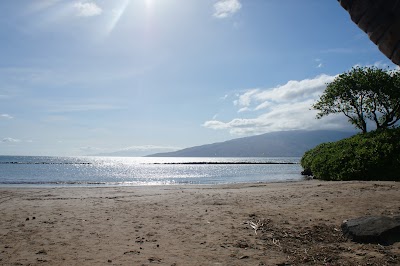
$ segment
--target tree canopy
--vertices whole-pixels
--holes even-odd
[[[323,143],[308,151],[304,154],[301,160],[301,164],[304,170],[303,174],[308,175],[312,175],[316,178],[324,180],[339,180],[343,181],[350,180],[385,180],[400,181],[400,128],[394,128],[396,129],[377,130],[361,134],[357,134],[351,137],[335,142]]]
[[[329,84],[321,97],[312,107],[320,112],[316,116],[319,119],[330,114],[339,113],[343,113],[353,125],[364,133],[367,133],[367,120],[371,120],[375,124],[377,129],[382,129],[395,127],[400,118],[400,75],[399,71],[384,70],[374,67],[355,67],[349,71],[339,75]]]

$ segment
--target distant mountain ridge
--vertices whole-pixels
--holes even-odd
[[[192,147],[172,152],[157,153],[146,157],[300,157],[308,150],[322,143],[337,141],[351,136],[356,134],[356,132],[343,131],[323,130],[308,131],[304,130],[295,130],[291,131],[287,131],[273,132],[260,135],[234,139],[228,141]]]

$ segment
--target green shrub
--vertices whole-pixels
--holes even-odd
[[[305,171],[310,171],[315,178],[326,180],[391,180],[400,181],[400,128],[393,129],[379,130],[363,134],[358,134],[352,137],[336,142],[324,143],[306,152],[301,159],[301,164]]]

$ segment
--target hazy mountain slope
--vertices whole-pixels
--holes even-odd
[[[154,154],[148,156],[157,157],[291,157],[302,156],[304,152],[312,148],[321,143],[336,141],[348,137],[355,134],[355,132],[349,132],[325,130],[309,131],[299,130],[293,131],[285,131],[268,133],[260,135],[235,139],[223,142],[187,148],[173,152],[161,153]]]

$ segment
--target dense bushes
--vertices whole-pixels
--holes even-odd
[[[313,149],[306,152],[301,159],[301,164],[305,171],[311,172],[314,177],[325,180],[393,180],[400,181],[400,128],[393,129],[379,130],[363,134],[358,134],[352,137],[337,142],[321,144]]]

